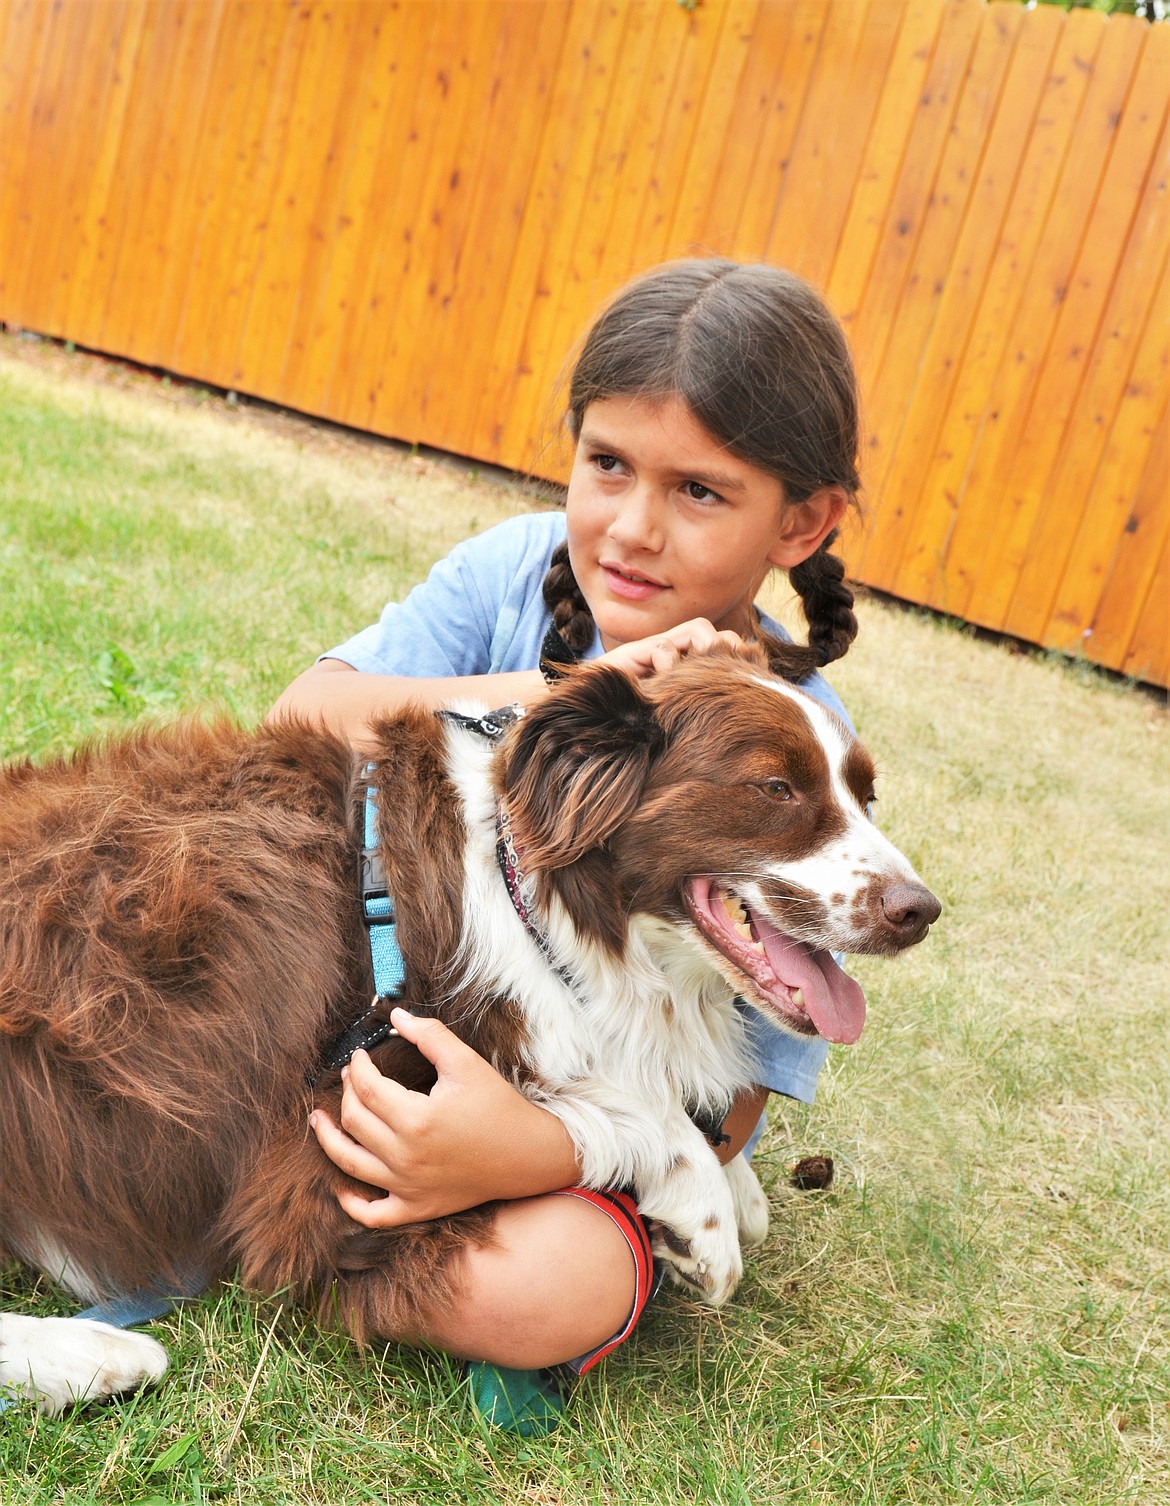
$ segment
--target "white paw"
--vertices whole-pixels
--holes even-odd
[[[676,1283],[712,1306],[719,1306],[733,1294],[742,1275],[743,1267],[738,1237],[733,1224],[713,1216],[686,1237],[660,1223],[654,1225],[652,1243],[655,1256],[661,1260]]]
[[[724,1168],[734,1204],[736,1221],[741,1245],[754,1249],[766,1240],[769,1226],[769,1206],[766,1196],[750,1163],[741,1155],[736,1155]]]
[[[7,1313],[0,1315],[0,1391],[30,1397],[44,1414],[53,1416],[74,1404],[105,1398],[160,1379],[168,1365],[164,1348],[146,1335],[124,1331],[91,1319],[43,1318]]]

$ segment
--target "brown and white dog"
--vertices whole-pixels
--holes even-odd
[[[588,1186],[633,1186],[642,1212],[663,1227],[662,1255],[680,1280],[715,1304],[731,1294],[741,1273],[740,1245],[767,1233],[767,1203],[742,1157],[724,1172],[691,1115],[719,1117],[752,1074],[739,998],[787,1030],[849,1043],[862,1029],[865,1001],[828,952],[893,953],[923,938],[940,905],[866,816],[874,769],[862,747],[822,705],[768,674],[756,652],[717,651],[638,684],[607,666],[580,667],[494,741],[462,722],[415,710],[380,723],[371,775],[341,739],[297,722],[246,732],[224,725],[145,730],[66,760],[0,772],[0,1248],[89,1299],[200,1273],[210,1280],[236,1268],[257,1292],[284,1291],[360,1339],[412,1332],[420,1293],[430,1302],[459,1279],[461,1249],[492,1237],[490,1208],[401,1229],[368,1231],[341,1212],[334,1193],[343,1180],[306,1128],[311,1100],[339,1114],[339,1073],[318,1070],[326,1045],[360,1014],[373,989],[370,954],[356,897],[366,782],[377,790],[380,844],[407,974],[403,1004],[437,1016],[569,1127]],[[160,1375],[166,1356],[150,1338],[73,1320],[0,1315],[0,1386],[26,1386],[49,1411]],[[431,1069],[408,1043],[391,1038],[371,1053],[382,1071],[424,1088]],[[497,858],[503,818],[526,874],[510,891]]]

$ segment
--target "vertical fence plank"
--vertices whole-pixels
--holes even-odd
[[[457,112],[449,100],[446,108],[462,122],[450,139],[450,148],[439,165],[439,192],[426,191],[420,210],[431,210],[434,232],[414,280],[417,314],[408,309],[402,322],[411,339],[397,356],[405,381],[395,409],[403,414],[407,432],[431,439],[426,400],[434,383],[445,379],[436,359],[447,335],[460,339],[461,346],[477,348],[482,337],[479,330],[463,325],[461,290],[465,246],[468,259],[476,254],[466,240],[478,185],[484,177],[484,155],[489,139],[493,81],[508,43],[508,33],[500,18],[508,13],[499,7],[484,7],[478,18],[481,24],[467,35],[459,86],[463,97]],[[492,57],[491,69],[481,69],[476,62],[482,56]]]
[[[70,287],[65,319],[72,338],[85,345],[98,344],[104,313],[104,298],[114,251],[108,218],[123,147],[123,134],[134,93],[138,52],[146,22],[146,8],[141,2],[119,8],[119,22],[111,37],[104,64],[111,69],[99,149],[84,197],[86,203],[78,234],[78,274]]]
[[[615,59],[619,56],[629,14],[628,7],[612,3],[589,5],[578,2],[570,8],[564,46],[550,99],[549,114],[535,180],[538,185],[521,229],[521,241],[505,295],[507,316],[501,321],[477,423],[489,440],[487,458],[529,469],[546,449],[550,409],[544,362],[567,318],[577,325],[585,316],[576,306],[562,305],[564,267],[577,235],[581,208],[604,119]]]
[[[1103,319],[1073,405],[1050,477],[1046,479],[1045,494],[1060,499],[1060,509],[1034,507],[1034,520],[1005,625],[1008,631],[1034,642],[1046,639],[1052,606],[1080,521],[1091,498],[1090,491],[1118,404],[1122,401],[1138,343],[1148,320],[1170,228],[1170,198],[1166,180],[1170,169],[1170,28],[1150,28],[1143,59],[1147,74],[1157,80],[1141,141],[1133,143],[1137,161],[1145,168],[1145,183],[1128,236],[1123,238],[1124,251],[1110,286]],[[1044,412],[1043,421],[1050,424],[1053,416]]]
[[[1164,390],[1162,413],[1154,419],[1153,436],[1140,477],[1126,503],[1126,514],[1091,620],[1091,637],[1085,645],[1100,662],[1120,666],[1153,679],[1153,665],[1134,665],[1134,651],[1144,613],[1153,610],[1151,599],[1159,560],[1164,560],[1170,540],[1170,507],[1166,506],[1170,485],[1170,407]],[[1086,575],[1091,574],[1096,558],[1105,556],[1103,547],[1098,555],[1090,555],[1084,566]],[[1170,634],[1162,642],[1163,657],[1170,648]],[[1170,597],[1168,590],[1163,599],[1163,622]],[[1070,618],[1074,627],[1079,627],[1081,619],[1075,615]]]
[[[1065,17],[1056,7],[1046,7],[1042,25],[1029,27],[1018,39],[991,118],[984,127],[980,160],[929,338],[922,352],[917,382],[900,439],[903,454],[880,502],[886,514],[882,537],[865,553],[868,564],[898,595],[905,592],[913,575],[935,582],[938,559],[917,554],[943,539],[950,513],[946,497],[936,497],[930,487],[930,468],[955,395],[959,374],[969,356],[973,319],[987,293],[987,282],[992,257],[1011,198],[1020,161],[1021,143],[1028,139],[1040,94]]]
[[[506,35],[483,135],[489,140],[510,142],[506,160],[478,176],[462,256],[453,274],[451,309],[434,352],[425,403],[426,430],[438,446],[470,454],[476,447],[475,415],[480,395],[479,386],[456,379],[470,347],[490,354],[504,313],[499,294],[508,281],[527,204],[535,187],[535,169],[547,123],[550,92],[564,38],[564,17],[561,5],[530,6],[525,0],[509,0]]]
[[[847,166],[839,174],[834,150],[843,117],[852,112],[841,109],[841,87],[847,88],[873,5],[872,0],[849,0],[830,4],[791,155],[763,248],[765,259],[785,266],[799,274],[813,276],[812,264],[820,261],[815,246],[821,228],[818,221],[826,195],[831,201],[851,188]]]
[[[694,19],[677,15],[664,27],[661,51],[661,98],[643,103],[647,113],[646,178],[639,192],[636,178],[627,172],[624,194],[629,223],[622,227],[621,255],[612,262],[607,257],[598,271],[605,293],[634,273],[676,255],[675,219],[699,128],[699,110],[693,102],[705,98],[715,59],[714,28],[695,26]]]
[[[1022,20],[1018,6],[995,6],[982,13],[982,27],[954,104],[941,80],[938,97],[931,91],[924,102],[932,146],[943,147],[936,175],[917,211],[922,224],[901,295],[886,313],[890,330],[880,367],[869,373],[867,390],[873,397],[867,470],[875,524],[854,565],[864,579],[892,590],[899,556],[916,498],[910,472],[920,456],[914,445],[932,444],[941,402],[952,386],[957,351],[948,342],[960,337],[969,305],[980,280],[985,225],[975,212],[981,181],[987,210],[995,215],[1003,167],[980,177],[989,135]],[[1049,33],[1064,17],[1049,8],[1043,21]],[[905,221],[907,239],[915,229],[912,218]]]
[[[365,209],[358,224],[360,251],[336,336],[337,348],[324,398],[325,411],[347,423],[362,424],[374,408],[389,320],[394,319],[405,228],[399,219],[402,204],[410,199],[418,160],[425,151],[418,111],[432,73],[442,55],[446,32],[442,5],[415,3],[392,7],[386,16],[393,33],[393,49],[379,76],[378,89],[384,94],[383,127],[376,143],[370,196],[354,201]]]
[[[949,140],[967,69],[981,32],[994,27],[1002,51],[1011,47],[1015,35],[1008,16],[989,17],[977,0],[960,0],[940,8],[941,22],[925,85],[919,94],[882,237],[868,275],[864,302],[859,302],[849,328],[862,387],[867,400],[869,438],[865,466],[868,490],[877,490],[882,463],[892,448],[894,424],[908,392],[882,379],[890,337],[898,335],[902,349],[892,362],[901,382],[914,367],[913,350],[920,349],[930,327],[949,248],[953,242],[964,201],[954,181],[957,171],[971,172],[962,162],[950,174],[951,182],[936,196],[935,181]]]
[[[23,239],[28,230],[30,193],[27,179],[35,93],[57,11],[40,0],[20,0],[0,11],[3,45],[0,55],[0,136],[3,170],[0,174],[0,296],[10,304],[17,303],[15,282]]]
[[[240,104],[236,141],[226,145],[233,153],[233,188],[216,209],[216,255],[221,271],[216,279],[199,285],[199,315],[189,320],[183,333],[190,355],[206,373],[218,373],[219,384],[265,394],[272,375],[264,371],[261,355],[271,337],[282,350],[287,334],[286,304],[278,306],[267,326],[253,314],[271,293],[269,282],[289,257],[300,258],[306,242],[293,216],[307,167],[297,145],[290,140],[298,95],[310,93],[316,84],[306,60],[311,36],[329,27],[316,28],[314,8],[295,3],[269,7],[256,38],[251,87]],[[217,285],[222,298],[217,308],[206,306]],[[295,188],[290,185],[291,163],[298,167]]]
[[[611,239],[621,218],[619,208],[629,210],[622,193],[629,181],[646,169],[637,153],[653,149],[655,108],[666,103],[665,90],[655,91],[655,70],[668,60],[661,55],[669,52],[670,17],[661,6],[639,4],[631,8],[630,20],[614,63],[613,89],[606,115],[606,129],[598,148],[583,194],[579,232],[567,260],[564,285],[575,301],[596,296],[600,268],[611,258],[620,262]]]
[[[530,368],[531,401],[546,408],[549,428],[555,428],[559,395],[556,389],[569,350],[582,324],[608,288],[599,273],[604,264],[620,279],[623,257],[613,232],[629,175],[645,167],[638,154],[639,136],[653,137],[649,119],[644,132],[639,130],[662,35],[674,18],[659,5],[639,3],[632,5],[619,49],[613,55],[612,75],[605,82],[605,104],[598,104],[604,126],[598,133],[590,155],[582,157],[580,175],[572,174],[565,183],[566,223],[574,226],[572,234],[553,241],[553,256],[542,275],[551,295],[541,303],[541,335],[528,341],[524,364]]]
[[[797,8],[791,0],[781,5],[774,0],[762,0],[756,7],[750,28],[742,31],[746,54],[731,129],[727,132],[707,204],[705,241],[718,254],[738,256],[737,243],[745,191],[760,152],[770,116],[777,110],[776,89],[778,68],[789,46]]]
[[[1060,292],[1059,318],[1028,415],[1001,479],[1001,522],[988,547],[988,556],[980,584],[979,619],[990,627],[1011,631],[1011,602],[1036,528],[1047,503],[1059,499],[1063,505],[1048,510],[1047,516],[1064,530],[1071,526],[1054,481],[1090,358],[1098,344],[1100,328],[1113,285],[1121,275],[1128,227],[1141,196],[1164,113],[1170,81],[1167,77],[1161,35],[1155,27],[1143,33],[1142,51],[1120,121],[1109,132],[1109,155],[1104,177],[1079,247],[1071,277]],[[1048,554],[1039,563],[1046,572],[1053,564]]]
[[[134,326],[135,356],[149,365],[174,367],[174,332],[180,320],[199,224],[195,213],[202,196],[199,173],[201,145],[205,138],[205,105],[213,83],[213,67],[225,0],[187,0],[185,34],[177,55],[163,118],[153,179],[145,190],[141,237],[143,280],[150,304]]]
[[[1005,493],[1013,458],[1029,425],[1062,308],[1073,289],[1075,268],[1086,226],[1090,221],[1144,40],[1142,27],[1107,25],[1087,15],[1086,22],[1097,22],[1101,40],[1095,54],[1086,45],[1073,58],[1073,70],[1089,74],[1088,90],[1055,186],[1046,228],[1021,292],[1018,309],[1007,330],[1008,342],[984,411],[978,443],[965,483],[947,558],[948,610],[989,626],[995,621],[994,608],[986,601],[987,582],[997,572],[998,541],[1007,530],[1009,514]],[[1088,26],[1074,30],[1075,17],[1070,16],[1070,34],[1089,42]]]
[[[84,8],[66,6],[51,29],[36,81],[36,92],[29,122],[28,160],[30,176],[27,182],[37,200],[37,213],[28,215],[18,244],[11,249],[8,271],[27,323],[36,330],[50,330],[55,267],[63,249],[59,229],[70,210],[69,188],[81,189],[71,166],[83,149],[84,137],[60,131],[60,116],[71,109],[75,87],[74,60],[84,58],[92,19]]]
[[[63,110],[78,116],[78,129],[67,133],[56,128],[42,151],[33,146],[37,181],[46,185],[35,190],[38,201],[36,213],[31,215],[21,251],[25,261],[18,274],[19,260],[11,262],[11,270],[24,286],[21,304],[25,321],[33,328],[53,335],[62,332],[61,294],[74,270],[74,249],[84,194],[89,183],[101,136],[100,124],[108,77],[87,63],[91,47],[103,47],[106,21],[89,8],[72,7],[61,13],[60,28],[67,38],[64,49],[65,71],[56,81],[52,99],[42,95],[42,107],[58,118]],[[48,90],[48,80],[42,75],[41,90]]]
[[[101,308],[101,321],[93,338],[102,349],[120,353],[135,349],[138,326],[149,316],[150,285],[143,249],[142,229],[147,206],[158,192],[155,173],[165,118],[172,97],[175,64],[186,56],[182,43],[184,24],[189,17],[185,6],[146,5],[140,43],[130,84],[123,139],[105,212],[106,233],[110,254],[104,276],[95,284],[91,295]]]
[[[1163,686],[1170,685],[1170,541],[1163,544],[1142,613],[1139,619],[1125,657],[1120,666],[1124,672]],[[1165,499],[1164,488],[1160,495]]]
[[[486,26],[492,25],[492,45],[496,42],[493,7],[471,8],[452,31],[446,54],[433,79],[443,101],[423,175],[417,180],[403,235],[407,248],[406,273],[399,290],[397,308],[379,377],[378,399],[370,417],[377,428],[392,413],[404,438],[421,439],[418,399],[424,389],[434,322],[440,318],[435,306],[441,267],[459,233],[470,191],[467,153],[474,152],[476,96],[481,81],[473,76],[473,60],[484,45]]]
[[[807,150],[801,154],[800,165],[809,164],[806,176],[795,170],[789,176],[779,218],[765,251],[768,260],[780,260],[781,244],[785,261],[819,287],[827,285],[860,174],[861,165],[902,23],[906,0],[875,0],[865,12],[858,30],[841,39],[842,55],[838,61],[831,50],[825,51],[821,73],[823,92],[810,98],[806,134]],[[848,15],[862,17],[863,5],[835,6]],[[846,109],[830,105],[831,94],[849,101]]]
[[[1155,346],[1151,357],[1163,374],[1167,368],[1167,305],[1152,302],[1163,269],[1170,216],[1170,120],[1164,106],[1162,138],[1150,167],[1149,180],[1105,312],[1105,318],[1050,486],[1066,510],[1063,519],[1041,510],[1037,516],[1007,620],[1008,630],[1028,639],[1068,647],[1069,622],[1054,621],[1065,572],[1074,556],[1078,533],[1094,536],[1088,514],[1100,521],[1112,516],[1119,527],[1125,519],[1125,500],[1103,483],[1099,472],[1116,410],[1123,441],[1113,454],[1116,463],[1145,451],[1150,443],[1142,424],[1152,396],[1144,369],[1135,381],[1131,369],[1140,358],[1144,331],[1150,328]],[[1160,51],[1165,68],[1165,99],[1170,100],[1170,34]],[[1084,605],[1084,594],[1073,587],[1068,597]]]
[[[213,380],[216,375],[204,368],[204,353],[211,328],[239,327],[241,296],[235,266],[236,236],[231,228],[255,207],[243,189],[250,181],[247,172],[250,112],[259,115],[265,104],[265,89],[254,87],[254,80],[268,81],[271,55],[263,49],[266,12],[247,0],[229,0],[218,18],[201,110],[193,122],[197,146],[191,160],[189,190],[176,203],[170,229],[171,262],[153,342],[160,363],[189,375]],[[269,25],[269,45],[284,46],[284,32],[275,37],[275,13]]]
[[[762,259],[785,188],[831,9],[823,0],[797,0],[791,7],[791,26],[782,31],[774,27],[772,13],[781,8],[780,0],[767,0],[763,14],[769,25],[761,31],[761,46],[770,43],[781,47],[772,69],[757,69],[758,86],[766,91],[768,108],[751,174],[745,184],[734,239],[734,254],[750,259]]]
[[[275,135],[279,143],[263,237],[259,239],[257,260],[247,279],[247,309],[232,376],[263,396],[279,395],[292,328],[304,283],[311,275],[309,268],[313,242],[312,216],[326,162],[332,116],[346,81],[340,69],[330,65],[344,55],[346,18],[354,16],[351,8],[307,5],[298,14],[301,41],[295,65],[287,70],[278,96],[281,101],[281,125]]]
[[[692,45],[708,56],[704,83],[693,118],[685,166],[679,174],[679,186],[667,244],[670,256],[718,251],[717,238],[726,231],[711,222],[710,204],[727,135],[739,129],[736,111],[752,36],[751,27],[759,6],[730,0],[722,14],[721,25],[692,36]]]
[[[1056,46],[1045,76],[1042,45],[1018,49],[1016,76],[1026,78],[1024,98],[1012,101],[1009,78],[983,168],[986,176],[990,159],[998,155],[998,174],[1009,177],[1013,158],[1020,162],[998,232],[985,197],[977,194],[972,203],[971,233],[993,248],[982,290],[971,302],[973,315],[961,361],[956,360],[953,394],[932,455],[923,445],[917,508],[910,518],[894,581],[894,592],[948,611],[955,611],[948,547],[965,491],[965,477],[990,404],[990,391],[1005,348],[1020,320],[1020,300],[1033,259],[1045,235],[1052,194],[1069,151],[1090,75],[1093,55],[1104,28],[1104,18],[1084,11],[1070,13],[1066,22],[1055,30]],[[1035,115],[1027,129],[1020,129],[1019,111],[1032,103],[1032,75],[1043,82]],[[961,348],[954,332],[943,338],[953,353]],[[1038,42],[1037,28],[1027,40]]]
[[[290,363],[288,374],[294,407],[332,417],[341,416],[330,393],[331,382],[362,277],[363,263],[375,256],[376,244],[369,231],[379,203],[392,192],[393,177],[383,182],[380,152],[399,96],[396,87],[403,49],[398,6],[360,6],[352,20],[349,52],[343,65],[346,88],[335,120],[328,154],[334,171],[323,187],[327,195],[319,207],[315,235],[318,266],[317,287],[302,294],[291,342],[300,359]]]
[[[837,245],[833,262],[824,280],[829,298],[848,329],[863,306],[870,272],[881,245],[898,177],[928,78],[942,12],[935,0],[909,0],[885,76],[880,99],[858,171],[848,215]]]
[[[401,162],[391,213],[384,226],[385,254],[379,266],[378,296],[386,313],[366,356],[367,392],[355,405],[353,421],[376,429],[415,375],[407,363],[425,297],[428,261],[442,218],[441,204],[450,196],[451,159],[462,125],[462,112],[466,104],[466,89],[460,71],[468,30],[475,20],[466,8],[433,7],[433,27],[427,38],[416,92],[398,127]],[[419,437],[412,424],[400,420],[392,426],[399,438],[414,440]]]
[[[1133,509],[1133,500],[1166,413],[1166,374],[1170,369],[1170,259],[1164,251],[1161,269],[1152,279],[1156,291],[1150,305],[1134,314],[1136,349],[1124,377],[1095,474],[1081,478],[1083,497],[1079,525],[1072,531],[1063,570],[1054,580],[1045,617],[1043,642],[1064,649],[1081,649],[1092,635],[1108,572],[1129,529],[1136,533],[1142,519]],[[1170,149],[1159,170],[1163,198],[1170,187]],[[1119,319],[1110,340],[1121,342],[1123,325]],[[1170,492],[1170,469],[1165,469],[1162,479]]]
[[[353,144],[360,142],[360,123],[366,107],[366,70],[381,58],[377,35],[371,35],[369,21],[377,16],[371,7],[348,7],[333,10],[327,26],[318,26],[307,66],[317,80],[315,105],[297,125],[304,133],[305,147],[295,154],[304,164],[297,185],[294,225],[288,232],[302,254],[289,265],[280,300],[287,312],[283,320],[275,310],[251,310],[249,320],[263,330],[282,321],[287,333],[287,345],[279,358],[274,351],[269,363],[270,379],[298,408],[308,405],[308,353],[317,304],[332,276],[335,248],[351,226],[342,226],[341,217]],[[242,353],[240,363],[242,380],[246,361]],[[305,92],[303,83],[298,83],[298,94]]]

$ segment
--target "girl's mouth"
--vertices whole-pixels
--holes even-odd
[[[628,569],[615,563],[602,561],[600,567],[608,588],[613,595],[629,600],[644,600],[667,589],[665,585],[636,571]]]

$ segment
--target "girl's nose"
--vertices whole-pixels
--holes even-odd
[[[630,488],[620,499],[609,526],[608,533],[613,542],[627,549],[656,553],[662,549],[665,537],[661,502],[650,485],[639,482]]]

